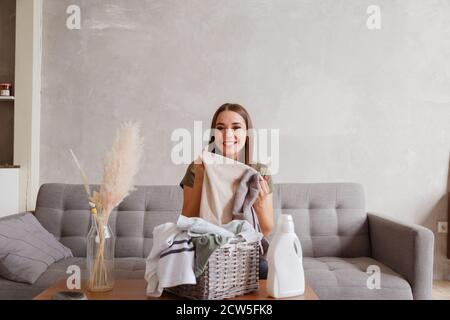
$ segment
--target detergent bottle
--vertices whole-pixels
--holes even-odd
[[[267,286],[268,294],[275,298],[282,298],[301,295],[305,292],[305,282],[303,265],[302,260],[302,251],[300,242],[294,231],[294,225],[292,216],[287,214],[280,214],[274,236],[269,247],[267,258],[268,260],[268,271]]]

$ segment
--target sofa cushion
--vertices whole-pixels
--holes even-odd
[[[67,279],[70,275],[65,272],[70,265],[76,265],[80,267],[82,278],[87,279],[86,266],[86,259],[78,257],[64,259],[51,265],[33,285],[11,281],[0,277],[0,300],[5,299],[31,299],[58,281],[63,279]],[[141,258],[115,258],[115,268],[114,272],[116,279],[144,279],[145,267],[145,259]]]
[[[413,299],[411,287],[407,281],[400,275],[381,263],[369,257],[349,258],[327,257],[316,258],[306,257],[303,260],[306,281],[314,290],[320,299],[337,299],[341,300],[354,299],[365,299],[369,300],[378,299]],[[367,286],[368,277],[372,274],[367,273],[367,268],[371,265],[375,265],[379,267],[381,272],[380,283],[380,289],[369,289]]]
[[[34,283],[39,276],[46,271],[50,265],[64,258],[72,257],[71,251],[55,239],[53,235],[43,228],[31,212],[12,219],[0,220],[0,275],[4,278],[20,282]]]

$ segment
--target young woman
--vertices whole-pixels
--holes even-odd
[[[253,162],[251,158],[252,152],[252,139],[250,139],[248,130],[252,129],[252,122],[248,113],[242,105],[226,103],[219,107],[213,117],[211,125],[212,135],[209,144],[214,146],[211,152],[220,154],[232,159],[243,162],[260,172],[267,180],[260,179],[261,190],[253,206],[255,212],[258,218],[262,233],[266,239],[272,231],[273,227],[273,185],[271,176],[266,165]],[[184,200],[183,205],[182,214],[189,217],[199,217],[200,202],[203,179],[204,167],[202,163],[194,163],[194,160],[187,168],[185,175],[180,184],[183,189]],[[260,263],[260,277],[265,278],[267,271],[267,266],[265,260]]]

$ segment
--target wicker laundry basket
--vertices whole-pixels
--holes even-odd
[[[231,241],[229,245],[216,249],[209,258],[205,270],[197,279],[197,284],[193,285],[180,285],[175,287],[167,288],[165,290],[183,298],[199,300],[218,300],[227,298],[231,298],[258,290],[259,286],[259,241],[249,243],[244,240],[238,240],[236,239]]]

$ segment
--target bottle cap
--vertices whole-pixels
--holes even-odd
[[[279,218],[278,219],[278,229],[280,232],[291,233],[289,232],[294,232],[294,226],[293,219],[292,215],[288,214],[280,214]]]

